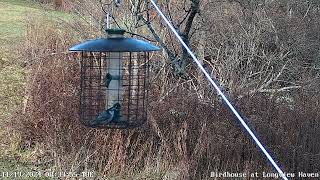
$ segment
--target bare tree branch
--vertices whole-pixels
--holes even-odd
[[[176,57],[176,56],[162,40],[158,34],[157,34],[155,29],[154,28],[151,24],[151,23],[146,20],[145,18],[140,15],[139,19],[143,21],[147,26],[152,35],[154,36],[155,40],[159,42],[162,47],[163,47],[171,61],[174,61]]]

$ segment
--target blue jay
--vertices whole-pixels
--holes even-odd
[[[105,110],[101,113],[99,115],[95,120],[93,124],[91,125],[96,126],[100,124],[106,124],[112,122],[117,122],[119,121],[121,106],[119,103],[116,103],[110,108],[106,110]]]

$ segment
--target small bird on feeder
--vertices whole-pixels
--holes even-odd
[[[114,2],[116,7],[119,7],[121,4],[121,0],[115,0]]]
[[[95,122],[91,125],[94,126],[101,124],[106,124],[112,122],[117,122],[119,121],[121,105],[118,103],[117,103],[112,106],[112,107],[108,109],[103,111],[95,120]]]
[[[105,77],[105,84],[104,84],[108,89],[110,84],[110,83],[112,79],[112,75],[109,73],[107,73]]]
[[[108,89],[109,87],[109,86],[112,80],[120,80],[120,76],[116,75],[112,75],[109,73],[107,73],[105,77],[105,82],[104,87],[105,85]]]

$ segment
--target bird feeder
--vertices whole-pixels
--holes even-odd
[[[107,38],[103,38],[86,41],[80,44],[73,46],[68,50],[81,53],[80,60],[81,71],[80,72],[80,121],[87,126],[97,128],[131,128],[140,126],[146,121],[147,117],[148,94],[149,84],[149,53],[152,51],[159,51],[160,48],[144,41],[132,38],[126,38],[124,35],[125,31],[120,29],[107,29]]]

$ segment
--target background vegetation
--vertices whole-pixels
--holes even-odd
[[[123,1],[121,8],[114,12],[118,24],[129,31],[143,35],[164,48],[162,53],[153,54],[152,75],[153,76],[148,123],[143,127],[132,130],[100,130],[85,128],[78,121],[78,106],[79,66],[73,55],[66,51],[70,46],[82,40],[102,36],[101,28],[103,15],[99,1],[89,1],[39,2],[44,4],[21,6],[24,2],[2,2],[2,7],[11,6],[18,8],[21,13],[8,22],[0,21],[8,27],[1,26],[1,40],[5,48],[1,52],[1,86],[3,90],[1,95],[2,129],[2,142],[3,159],[17,162],[27,162],[36,169],[41,169],[72,172],[94,171],[96,178],[135,179],[208,179],[211,171],[248,172],[271,172],[272,168],[267,161],[208,84],[191,61],[161,22],[148,3],[136,1]],[[220,82],[226,92],[286,172],[319,172],[320,152],[320,144],[318,140],[320,130],[319,105],[320,26],[319,22],[320,10],[318,1],[240,1],[232,0],[214,1],[204,0],[176,1],[158,1],[174,24],[214,78]],[[10,13],[9,9],[2,8],[0,12],[6,14]],[[57,13],[52,9],[58,9],[71,14]],[[192,10],[196,16],[190,18]],[[18,29],[11,32],[5,29]],[[188,22],[192,23],[189,31]],[[25,15],[31,12],[36,14]]]

